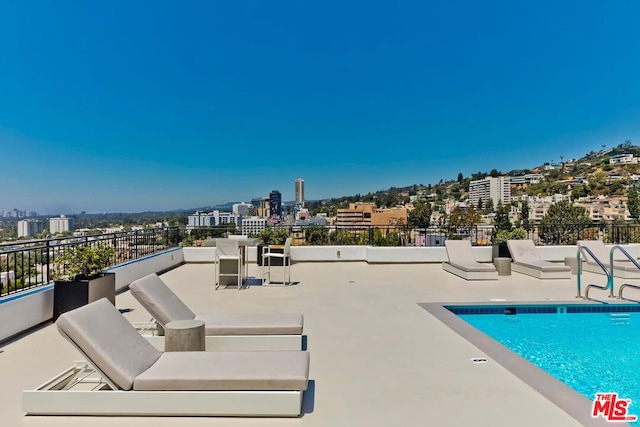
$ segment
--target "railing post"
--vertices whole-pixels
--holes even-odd
[[[576,298],[580,298],[582,297],[581,292],[581,279],[582,269],[581,256],[581,252],[579,248],[577,251],[577,293]]]
[[[45,254],[46,252],[46,275],[47,275],[46,279],[46,283],[49,283],[51,280],[51,248],[50,241],[48,238],[45,245],[46,249]]]

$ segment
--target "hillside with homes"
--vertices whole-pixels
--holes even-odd
[[[615,147],[588,153],[577,159],[562,159],[558,162],[547,163],[522,170],[479,172],[466,177],[459,173],[456,179],[430,184],[417,184],[405,187],[393,187],[373,193],[309,202],[308,207],[311,214],[325,213],[330,217],[340,217],[339,213],[365,205],[374,206],[379,212],[386,211],[386,216],[402,220],[403,216],[411,221],[411,212],[415,206],[425,208],[429,215],[431,224],[444,224],[453,213],[462,210],[475,210],[483,223],[493,223],[498,205],[509,205],[509,219],[515,223],[522,222],[523,206],[531,224],[539,223],[552,204],[565,200],[585,208],[592,222],[613,222],[630,221],[637,218],[637,211],[634,216],[629,212],[628,203],[629,190],[635,186],[640,178],[640,147],[632,145],[630,140]],[[489,187],[500,187],[495,192]],[[397,215],[389,214],[395,210]]]

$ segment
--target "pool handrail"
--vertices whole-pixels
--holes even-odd
[[[613,275],[613,255],[615,250],[619,250],[637,267],[640,271],[640,263],[621,246],[620,245],[616,245],[612,247],[610,254],[612,270]],[[626,283],[621,285],[619,289],[618,295],[617,299],[622,299],[622,292],[624,288],[629,287],[637,289],[640,289],[640,285],[637,285]]]
[[[588,247],[582,246],[578,246],[577,253],[577,285],[577,294],[576,298],[588,299],[588,292],[591,287],[595,287],[602,290],[610,290],[610,297],[613,297],[613,271],[610,272],[608,268],[600,261]],[[581,291],[581,278],[582,270],[581,255],[585,255],[585,260],[587,256],[581,252],[583,251],[590,256],[591,256],[604,272],[607,277],[607,282],[606,286],[600,286],[593,284],[588,285],[585,289],[585,296],[582,298]],[[609,257],[613,258],[612,252]]]

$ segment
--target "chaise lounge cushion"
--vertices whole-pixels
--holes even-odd
[[[222,313],[195,315],[164,282],[157,274],[151,274],[131,283],[130,288],[132,294],[155,319],[163,326],[172,321],[197,319],[205,322],[205,335],[209,336],[224,335],[301,335],[303,331],[303,315],[294,313]]]
[[[450,260],[449,264],[454,267],[469,272],[494,272],[496,271],[495,267],[491,264],[482,264],[474,261],[473,263],[451,262]]]
[[[537,262],[541,260],[534,243],[530,240],[508,240],[507,245],[512,256],[515,261],[521,263]]]
[[[564,272],[571,271],[571,267],[561,264],[555,264],[551,262],[545,261],[532,261],[528,262],[517,262],[518,265],[542,271],[543,272]]]
[[[97,367],[117,386],[125,390],[168,391],[303,391],[307,389],[309,369],[309,353],[304,351],[206,352],[171,352],[161,353],[149,344],[107,299],[103,299],[61,315],[57,322],[60,332],[74,343],[90,362]]]
[[[496,270],[494,264],[484,264],[477,262],[473,253],[472,247],[470,242],[465,240],[445,240],[445,246],[449,264],[454,267],[469,272],[495,272]]]
[[[95,365],[99,369],[119,387],[124,390],[130,390],[133,386],[135,377],[149,368],[159,359],[162,353],[148,343],[114,307],[107,299],[103,299],[61,315],[56,322],[59,331],[77,345]],[[136,357],[130,357],[133,353]]]
[[[209,390],[307,390],[309,367],[309,353],[305,351],[289,351],[287,352],[187,352],[163,353],[154,365],[135,378],[134,390],[164,390],[168,391]]]
[[[150,274],[131,283],[129,287],[132,294],[148,312],[152,313],[155,319],[163,326],[172,321],[179,320],[190,320],[194,319],[196,315],[176,296],[156,274]]]
[[[205,335],[300,335],[303,331],[303,314],[290,313],[279,313],[275,314],[261,313],[217,313],[219,314],[197,315],[194,319],[204,321],[205,325]]]
[[[558,264],[543,260],[540,256],[534,243],[532,240],[508,240],[507,245],[515,263],[521,266],[530,268],[544,272],[564,272],[571,271],[570,267],[562,264]]]

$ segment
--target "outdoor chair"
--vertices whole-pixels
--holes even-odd
[[[305,351],[259,352],[160,352],[146,341],[113,305],[102,299],[61,315],[56,323],[59,331],[83,356],[87,362],[68,370],[36,389],[23,392],[23,406],[26,413],[33,415],[205,416],[300,416],[303,392],[308,388],[309,354]]]
[[[129,288],[132,295],[150,314],[159,327],[160,334],[166,324],[172,321],[185,320],[202,320],[205,324],[205,346],[207,350],[298,350],[302,348],[303,314],[277,313],[218,313],[202,315],[197,315],[186,306],[158,275],[151,274],[131,283]],[[145,336],[158,348],[164,349],[164,339],[162,335],[154,334]],[[140,329],[144,332],[147,328],[143,325]]]
[[[281,260],[283,268],[283,278],[281,284],[283,286],[291,283],[290,275],[291,265],[290,246],[291,248],[292,238],[290,237],[286,239],[282,252],[275,252],[273,248],[269,247],[265,248],[265,251],[262,256],[263,260],[262,262],[263,268],[263,279],[266,275],[267,278],[264,282],[265,285],[272,285],[279,282],[271,282],[271,269],[272,265],[271,262],[276,259]]]
[[[543,260],[540,256],[532,240],[508,240],[507,244],[513,260],[512,267],[512,271],[518,272],[527,275],[540,279],[571,279],[571,267],[564,265]]]
[[[470,241],[466,240],[445,240],[445,246],[448,258],[448,262],[443,262],[442,266],[444,270],[467,280],[498,280],[498,272],[493,264],[484,264],[476,261]]]
[[[215,288],[217,289],[221,286],[227,286],[235,282],[239,291],[242,286],[243,259],[239,244],[238,239],[216,239],[216,246],[215,281]]]

